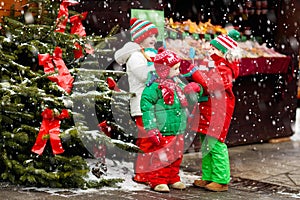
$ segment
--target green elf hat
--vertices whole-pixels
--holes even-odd
[[[220,35],[214,39],[212,40],[211,40],[210,44],[219,50],[223,53],[225,54],[229,49],[235,49],[238,45],[236,41],[239,40],[240,36],[240,34],[237,30],[233,29],[229,31],[227,35]]]

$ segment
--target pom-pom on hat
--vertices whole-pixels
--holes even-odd
[[[158,49],[158,52],[152,60],[153,60],[155,69],[156,69],[156,72],[160,78],[165,78],[169,75],[170,69],[171,68],[176,64],[181,62],[181,59],[173,52],[165,49],[161,47],[161,48]]]
[[[211,40],[210,44],[219,50],[223,53],[225,54],[229,49],[235,49],[238,45],[236,41],[240,38],[240,34],[237,30],[233,29],[229,31],[227,35],[220,35],[215,38],[216,39]]]
[[[156,26],[152,23],[146,20],[136,19],[138,18],[132,18],[130,21],[130,30],[132,41],[133,41],[139,44],[146,38],[153,34],[158,34],[158,30]]]

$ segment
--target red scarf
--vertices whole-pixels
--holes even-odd
[[[186,98],[182,90],[174,80],[170,79],[160,79],[160,78],[155,81],[159,83],[159,84],[158,88],[161,89],[164,101],[166,104],[171,105],[174,103],[174,91],[176,91],[176,92],[181,104],[183,107],[187,107],[188,105],[187,99]]]

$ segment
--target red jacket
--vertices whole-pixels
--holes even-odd
[[[198,103],[199,107],[198,106],[199,110],[194,110],[194,115],[193,124],[191,124],[191,129],[198,132],[217,138],[220,142],[225,142],[234,109],[235,103],[235,98],[234,94],[232,90],[233,85],[232,80],[238,77],[239,71],[239,63],[237,62],[230,63],[223,58],[218,56],[214,54],[211,56],[215,64],[215,68],[211,69],[208,71],[202,71],[198,70],[192,74],[192,80],[200,84],[201,84],[204,89],[204,95],[208,95],[208,101]]]

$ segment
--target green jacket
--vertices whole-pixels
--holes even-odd
[[[150,86],[146,87],[143,92],[140,104],[142,113],[143,113],[142,117],[145,130],[150,130],[155,128],[159,129],[162,135],[166,136],[182,134],[185,132],[186,128],[187,118],[186,109],[181,106],[179,99],[175,91],[174,100],[174,104],[170,105],[165,104],[163,98],[161,90],[158,87],[159,84],[157,82],[153,82]]]

